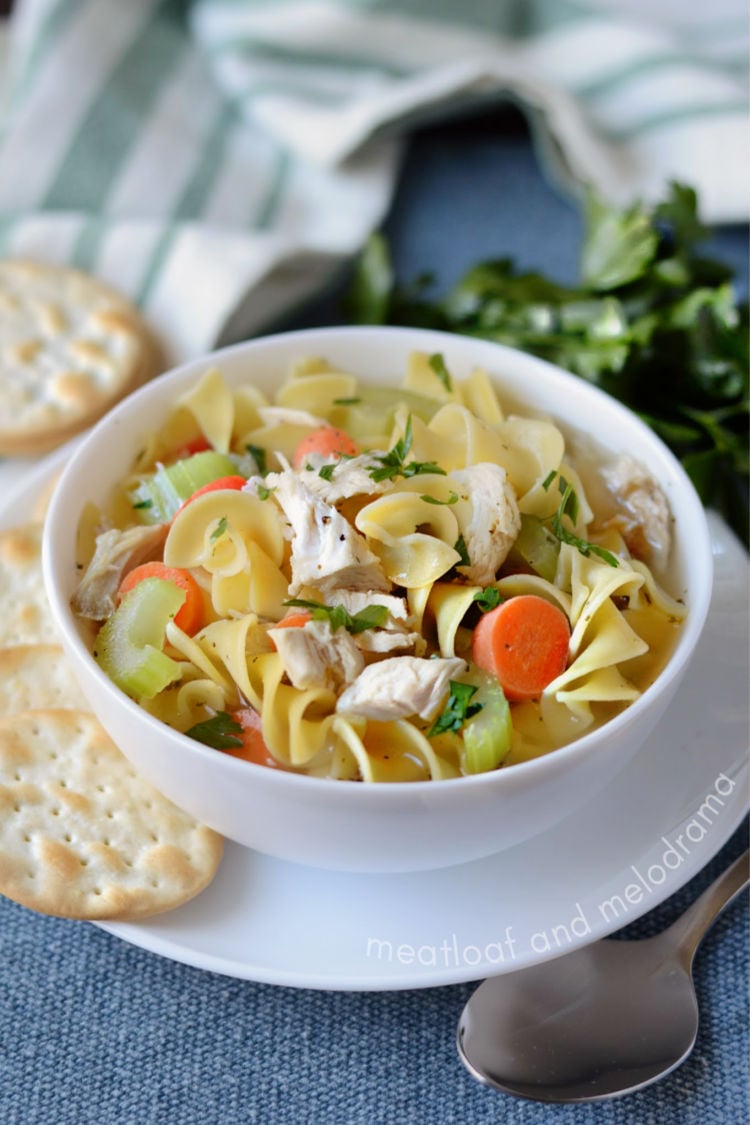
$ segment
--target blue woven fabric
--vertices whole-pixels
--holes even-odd
[[[186,967],[127,945],[91,925],[42,917],[0,898],[0,1125],[414,1125],[489,1125],[496,1122],[625,1125],[739,1125],[749,1119],[747,895],[721,916],[698,955],[696,971],[702,1022],[696,1051],[672,1077],[642,1093],[598,1106],[546,1107],[505,1097],[476,1083],[460,1065],[455,1048],[455,1024],[473,986],[371,994],[325,993],[253,984]],[[551,193],[538,172],[527,136],[512,117],[461,125],[423,133],[412,146],[388,228],[402,277],[433,268],[447,284],[477,257],[508,254],[563,279],[574,273],[580,228],[575,210]],[[745,825],[702,874],[655,911],[628,928],[625,936],[642,936],[666,926],[748,842]],[[737,269],[747,268],[746,231],[727,230],[714,245]],[[340,317],[333,299],[308,312],[306,324]]]

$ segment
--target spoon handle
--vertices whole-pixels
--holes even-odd
[[[687,959],[689,965],[703,937],[719,915],[729,904],[750,882],[750,851],[745,851],[705,890],[685,913],[669,928],[669,932]]]

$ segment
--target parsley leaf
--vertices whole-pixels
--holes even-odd
[[[452,381],[450,374],[445,363],[444,356],[440,353],[435,353],[429,357],[428,361],[429,365],[440,381],[446,391],[452,392],[453,388]]]
[[[368,470],[370,476],[373,481],[379,482],[393,478],[400,475],[409,478],[417,475],[426,474],[448,475],[435,461],[424,462],[412,461],[405,464],[405,460],[411,448],[413,439],[411,414],[409,415],[403,436],[388,453],[375,455],[373,459],[379,463],[379,467],[374,467]]]
[[[267,472],[267,451],[262,447],[252,444],[246,444],[245,448],[247,452],[251,454],[255,461],[257,466],[259,475],[265,476]]]
[[[427,503],[435,505],[452,505],[458,502],[458,494],[452,490],[447,500],[441,500],[426,494],[420,495],[420,499]]]
[[[498,589],[492,586],[489,586],[476,592],[474,596],[473,601],[477,603],[481,611],[484,613],[488,612],[495,608],[504,600]]]
[[[211,533],[210,538],[210,542],[215,542],[227,532],[228,526],[227,518],[223,515],[218,522],[217,525]]]
[[[329,482],[331,481],[336,465],[335,463],[330,463],[322,466],[319,470],[318,475],[323,479]]]
[[[354,397],[349,397],[333,398],[333,405],[353,405],[361,403],[363,401],[361,397],[352,396]]]
[[[243,744],[242,735],[242,726],[226,712],[219,711],[210,719],[197,723],[186,731],[186,735],[212,748],[221,749],[240,748]]]
[[[460,562],[456,565],[471,566],[471,560],[469,556],[467,547],[462,533],[460,534],[454,546],[454,548],[460,556]]]
[[[388,607],[376,604],[367,607],[351,616],[342,604],[330,606],[311,600],[295,598],[285,600],[284,605],[292,607],[304,608],[310,610],[313,620],[328,620],[333,632],[341,628],[346,629],[350,634],[355,635],[369,629],[384,626],[387,620],[388,612]]]
[[[269,487],[262,485],[257,485],[256,491],[258,498],[262,501],[267,500],[275,490],[275,487]]]
[[[478,689],[475,685],[465,684],[455,681],[449,681],[449,698],[443,711],[426,733],[428,738],[449,731],[458,732],[467,720],[482,710],[482,704],[472,704],[470,700]]]
[[[133,509],[137,510],[142,509],[149,509],[153,507],[153,500],[149,499],[145,499],[138,502],[132,504]]]
[[[615,555],[605,549],[582,538],[577,536],[566,527],[563,521],[566,516],[574,523],[578,520],[579,504],[577,495],[571,484],[559,473],[551,472],[543,483],[543,488],[548,491],[555,477],[558,476],[558,487],[562,497],[557,510],[548,525],[549,529],[558,540],[574,547],[582,554],[587,557],[593,554],[612,567],[617,567],[619,563]]]

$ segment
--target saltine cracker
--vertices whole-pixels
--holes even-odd
[[[175,908],[200,893],[214,877],[222,856],[223,838],[172,804],[141,777],[107,735],[93,715],[73,710],[40,710],[23,713],[0,722],[0,893],[25,906],[50,915],[93,920],[134,920]]]
[[[41,558],[42,524],[34,522],[15,528],[0,532],[0,623],[0,646],[31,644],[58,643],[59,637],[53,621],[43,582]]]
[[[7,717],[20,712],[38,709],[73,709],[88,710],[88,704],[76,681],[61,645],[46,644],[10,645],[0,649],[0,717]]]
[[[158,372],[161,363],[154,338],[135,306],[94,276],[70,268],[29,260],[9,259],[0,262],[0,454],[13,455],[37,454],[53,448],[91,424],[121,398]]]

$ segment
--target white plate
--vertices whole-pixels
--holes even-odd
[[[637,756],[605,791],[545,834],[494,857],[453,868],[419,874],[367,876],[327,872],[288,864],[229,843],[217,878],[199,897],[176,911],[136,924],[105,924],[103,928],[126,941],[182,963],[244,979],[309,988],[356,990],[420,988],[472,980],[545,960],[613,932],[661,902],[703,867],[740,823],[748,803],[748,560],[743,548],[718,517],[711,516],[715,564],[714,598],[700,649],[669,712]],[[2,507],[0,527],[23,522],[49,472],[66,455],[59,453],[30,473]]]

